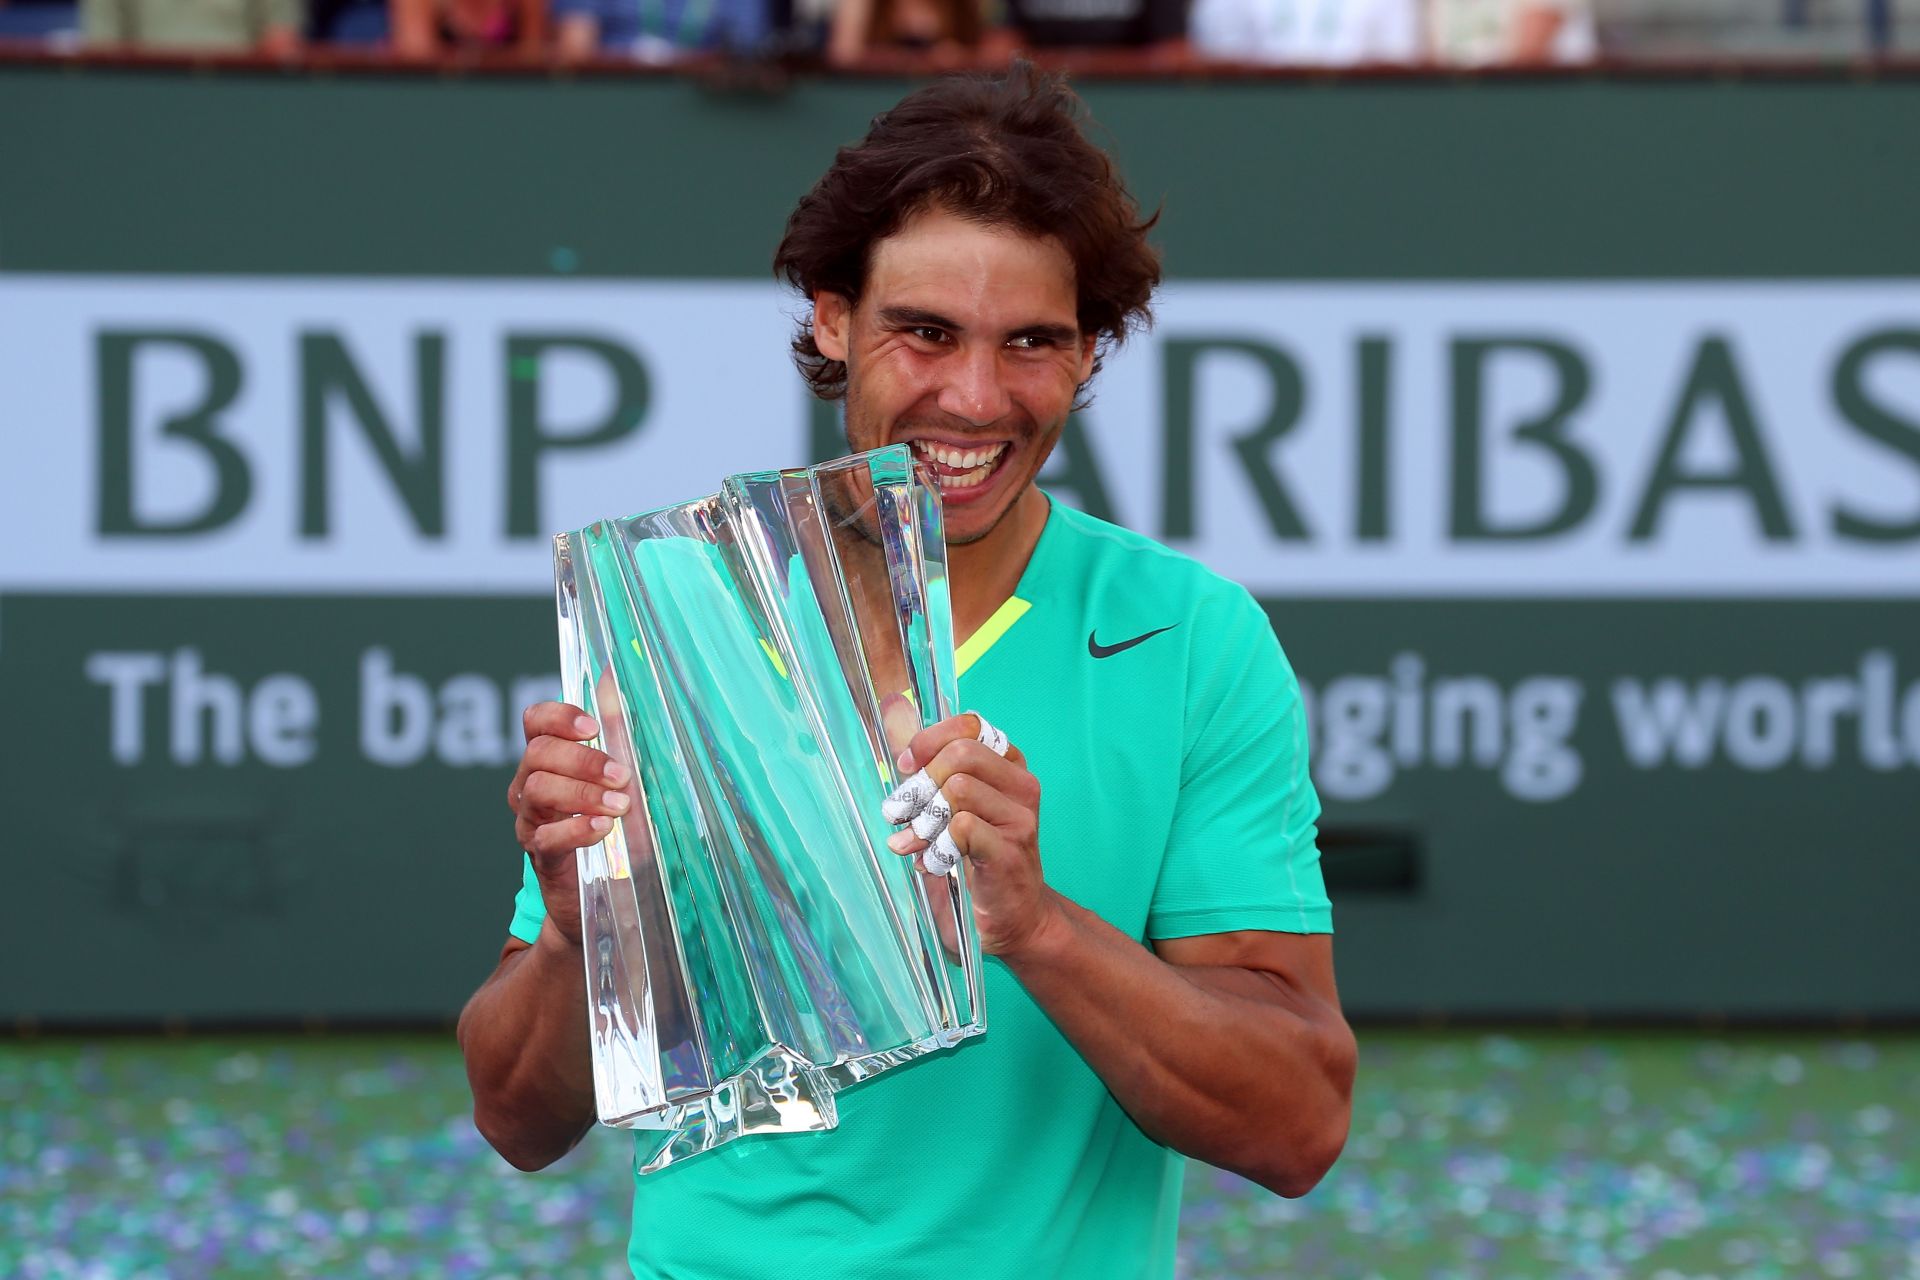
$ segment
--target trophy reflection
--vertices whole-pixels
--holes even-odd
[[[559,535],[554,542],[564,696],[597,715],[603,750],[632,769],[631,806],[601,843],[578,852],[594,1076],[601,1122],[662,1132],[644,1173],[743,1135],[835,1127],[835,1091],[984,1031],[980,953],[963,874],[933,876],[888,849],[881,800],[903,780],[894,761],[914,732],[957,711],[951,617],[939,496],[901,445],[801,469],[734,475],[711,497]]]

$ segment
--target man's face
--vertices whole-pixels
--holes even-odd
[[[1071,258],[1056,240],[976,224],[935,206],[874,246],[864,296],[856,308],[834,293],[815,297],[814,336],[823,355],[848,364],[846,411],[849,444],[857,451],[905,442],[938,473],[948,542],[961,545],[985,537],[1028,488],[1060,434],[1078,388],[1091,374],[1094,340],[1078,330],[1076,278]]]

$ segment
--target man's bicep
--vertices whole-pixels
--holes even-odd
[[[1267,930],[1251,929],[1151,941],[1155,953],[1164,961],[1180,967],[1238,969],[1276,980],[1283,986],[1338,1009],[1331,934],[1304,934]]]
[[[1354,1038],[1342,1011],[1335,981],[1331,935],[1259,930],[1238,930],[1225,933],[1156,940],[1151,944],[1161,959],[1185,971],[1195,984],[1225,996],[1241,998],[1284,1013],[1311,1036],[1329,1070],[1351,1082]]]
[[[1243,1020],[1235,1028],[1247,1047],[1286,1045],[1295,1068],[1307,1067],[1309,1083],[1317,1078],[1331,1086],[1343,1109],[1349,1105],[1357,1063],[1357,1044],[1341,1009],[1334,978],[1331,936],[1259,930],[1239,930],[1231,932],[1154,941],[1154,950],[1197,988],[1228,1000]]]

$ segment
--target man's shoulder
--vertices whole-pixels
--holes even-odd
[[[1051,518],[1061,523],[1061,541],[1077,574],[1092,594],[1121,593],[1134,598],[1188,607],[1213,604],[1231,607],[1252,600],[1245,588],[1194,558],[1145,535],[1071,507],[1055,499]]]

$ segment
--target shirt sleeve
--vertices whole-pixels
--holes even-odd
[[[1181,788],[1146,927],[1149,938],[1176,938],[1251,928],[1305,934],[1332,932],[1331,906],[1325,890],[1316,842],[1320,803],[1309,776],[1306,724],[1297,681],[1262,608],[1238,587],[1206,601],[1197,611],[1195,632],[1208,640],[1192,652],[1185,716]]]
[[[535,943],[547,914],[542,893],[531,863],[530,856],[523,854],[523,883],[514,900],[514,913],[509,928],[510,935],[530,944]]]

